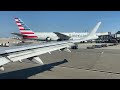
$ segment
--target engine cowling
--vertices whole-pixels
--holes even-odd
[[[51,39],[52,38],[48,37],[47,36],[46,41],[51,41]]]

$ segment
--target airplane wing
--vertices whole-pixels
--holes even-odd
[[[61,40],[69,40],[70,38],[70,37],[61,33],[57,32],[52,32],[55,33],[60,39]]]
[[[68,49],[70,48],[77,43],[83,41],[91,39],[92,36],[96,34],[96,30],[97,31],[99,26],[101,23],[100,21],[97,25],[88,36],[82,39],[78,40],[70,40],[64,41],[54,42],[50,42],[39,44],[28,45],[12,47],[2,48],[0,50],[0,69],[3,70],[4,70],[4,67],[3,66],[8,63],[12,62],[16,62],[17,61],[22,62],[22,60],[27,59],[28,59],[35,62],[40,64],[42,65],[44,64],[40,58],[39,59],[39,55],[47,53],[51,54],[52,51],[58,50],[62,51],[63,50],[70,52],[72,52]]]
[[[69,47],[68,42],[56,42],[52,43],[45,43],[38,45],[39,44],[29,45],[20,46],[5,48],[1,48],[0,51],[1,51],[0,54],[0,65],[1,69],[5,70],[3,69],[3,65],[4,65],[10,62],[14,62],[18,61],[22,62],[22,60],[27,59],[28,59],[37,63],[42,64],[44,63],[42,61],[38,56],[45,53],[50,53],[50,55],[52,51],[64,49],[66,48],[67,49]]]

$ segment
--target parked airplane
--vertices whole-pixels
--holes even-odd
[[[70,33],[66,33],[52,32],[34,32],[26,25],[24,23],[20,18],[15,18],[16,24],[17,24],[20,31],[20,33],[10,33],[21,37],[22,37],[23,40],[28,39],[38,40],[45,41],[51,41],[51,40],[55,41],[59,41],[73,39],[79,39],[84,37],[88,35],[88,33],[73,33],[75,32]],[[97,30],[98,29],[101,23],[102,22],[98,22],[96,26],[95,25],[95,29],[97,26]],[[98,38],[98,36],[94,35],[94,39]]]
[[[0,69],[3,70],[4,70],[4,67],[3,66],[8,63],[12,62],[16,62],[17,61],[22,62],[22,60],[27,59],[28,59],[35,62],[43,65],[44,64],[40,58],[38,56],[42,54],[48,53],[51,54],[51,52],[57,50],[62,51],[66,51],[71,52],[69,48],[76,47],[77,47],[77,44],[82,41],[91,40],[96,33],[96,32],[98,29],[97,27],[93,29],[89,35],[81,39],[75,40],[70,40],[55,42],[48,42],[40,44],[27,45],[12,47],[5,48],[1,48],[0,53]]]

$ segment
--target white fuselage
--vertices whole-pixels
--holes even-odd
[[[39,38],[37,39],[43,40],[47,40],[45,39],[49,37],[51,40],[58,40],[59,38],[55,33],[51,32],[35,32],[35,35]],[[65,35],[71,37],[71,39],[79,39],[88,35],[88,33],[73,33],[75,32],[68,33],[64,33],[60,32],[60,33]]]
[[[87,32],[85,33],[80,32],[82,33],[72,32],[70,33],[61,33],[70,37],[70,39],[80,39],[87,36],[89,34]]]
[[[59,38],[55,33],[51,32],[35,32],[35,35],[39,38],[37,39],[43,40],[47,40],[45,39],[49,37],[51,40],[58,40]]]
[[[50,38],[51,40],[55,40],[55,41],[59,39],[59,38],[55,33],[51,32],[35,32],[35,34],[38,38],[38,39],[42,40],[46,40],[46,38]],[[89,33],[85,32],[85,33],[80,32],[82,33],[73,32],[67,33],[60,32],[60,33],[70,37],[70,39],[80,39],[87,36]],[[96,33],[96,36],[102,35],[107,35],[109,33]],[[94,38],[96,39],[98,37]],[[95,37],[95,36],[94,35],[94,37]]]

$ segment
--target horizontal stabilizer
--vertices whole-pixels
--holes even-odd
[[[25,35],[17,33],[10,33],[21,37],[26,36],[28,35]]]

